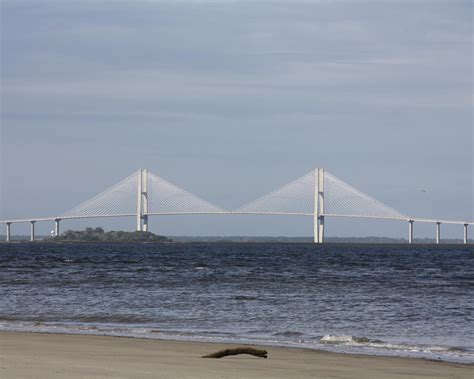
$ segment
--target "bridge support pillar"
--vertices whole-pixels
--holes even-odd
[[[148,225],[149,227],[148,220],[148,170],[146,169],[144,170],[143,171],[143,175],[142,196],[142,203],[143,201],[142,208],[143,214],[142,218],[143,222],[143,229],[141,229],[145,232],[148,232]]]
[[[319,242],[322,243],[324,242],[324,227],[325,217],[323,216],[319,216]]]
[[[314,215],[313,219],[314,227],[314,243],[324,243],[324,169],[319,168],[314,170],[314,176],[315,180],[314,189]]]
[[[409,230],[408,239],[408,243],[411,244],[413,243],[413,228],[414,220],[409,220]]]
[[[463,242],[465,244],[469,243],[468,242],[468,224],[464,224]]]
[[[36,221],[32,220],[31,222],[30,220],[30,241],[33,242],[35,241],[35,225]]]
[[[55,235],[57,238],[60,234],[60,220],[62,219],[56,219],[54,220],[55,222],[55,227],[54,229]]]
[[[436,244],[440,244],[441,232],[441,222],[436,222]]]
[[[315,243],[319,243],[319,221],[318,223],[319,217],[316,211],[315,211],[313,215],[313,242]],[[316,209],[316,206],[315,207]]]
[[[137,187],[137,226],[136,231],[148,231],[148,170],[144,169],[140,169],[138,172]]]
[[[142,174],[143,170],[139,168],[138,172],[137,181],[137,213],[136,224],[137,222],[136,229],[138,231],[142,231],[142,182],[143,184],[142,178]]]
[[[148,232],[148,215],[143,215],[142,220],[143,218],[143,224],[142,231],[147,232]]]
[[[6,242],[10,242],[11,240],[11,224],[12,223],[8,222],[6,224]]]

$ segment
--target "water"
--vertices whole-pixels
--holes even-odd
[[[302,347],[354,353],[425,357],[474,364],[474,250],[471,246],[316,245],[308,244],[225,244],[101,245],[97,244],[55,245],[37,243],[33,244],[0,244],[0,330],[101,334],[171,339],[249,343]]]

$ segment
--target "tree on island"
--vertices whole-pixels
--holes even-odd
[[[172,240],[166,237],[149,232],[137,231],[132,232],[118,231],[113,231],[105,232],[102,227],[92,228],[89,227],[82,231],[67,230],[59,236],[53,237],[52,240],[60,242],[171,242]]]

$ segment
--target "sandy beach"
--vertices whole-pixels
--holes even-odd
[[[263,359],[245,355],[215,359],[205,359],[200,356],[234,345],[188,342],[181,342],[100,336],[46,334],[36,333],[15,333],[5,332],[0,334],[0,377],[5,379],[14,378],[220,378],[417,378],[471,378],[474,374],[474,366],[416,359],[339,354],[299,349],[267,347],[269,358]]]

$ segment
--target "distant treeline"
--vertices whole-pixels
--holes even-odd
[[[87,228],[82,231],[77,231],[69,230],[65,232],[58,237],[42,236],[37,236],[37,240],[48,242],[137,242],[186,242],[223,243],[227,242],[242,243],[310,243],[313,241],[312,237],[256,236],[175,236],[171,238],[154,234],[150,232],[139,232],[111,231],[107,232],[100,228]],[[370,236],[368,237],[326,237],[324,242],[333,243],[401,244],[408,244],[407,239]],[[418,244],[434,244],[436,239],[430,238],[418,238],[413,241]],[[464,242],[460,239],[445,239],[440,240],[442,244],[461,244]],[[16,235],[11,238],[14,241],[29,241],[29,235]],[[5,241],[5,236],[0,236],[0,241]],[[473,244],[474,240],[469,239],[468,243]]]
[[[132,232],[120,231],[113,231],[105,232],[103,228],[98,227],[96,228],[87,228],[82,231],[67,230],[59,236],[50,238],[47,240],[58,242],[171,242],[172,240],[166,237],[149,232],[144,232],[136,231]]]

